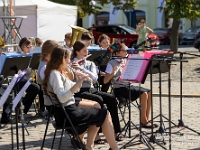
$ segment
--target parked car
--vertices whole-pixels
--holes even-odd
[[[120,40],[125,39],[125,42],[126,46],[131,47],[135,45],[137,43],[138,35],[135,30],[135,29],[129,26],[125,25],[103,25],[99,26],[93,26],[88,29],[89,30],[93,32],[94,39],[96,44],[97,44],[98,39],[100,35],[104,33],[104,34],[108,35],[111,39],[111,43],[113,39],[113,38],[118,39]],[[155,47],[159,45],[159,41],[158,36],[154,34],[150,34],[149,37],[154,41],[152,42],[151,43],[151,47]]]
[[[198,31],[195,35],[195,41],[199,39],[200,37],[200,31]]]
[[[192,27],[189,29],[184,33],[183,33],[181,41],[182,44],[186,44],[191,43],[193,44],[195,40],[195,35],[196,35],[199,30],[200,32],[200,26],[194,26],[196,27]]]
[[[198,39],[194,42],[194,48],[198,49],[200,53],[200,38]]]
[[[200,31],[198,32],[197,33],[195,36],[194,48],[198,49],[200,53]]]
[[[173,29],[169,28],[157,28],[153,29],[154,32],[153,33],[157,35],[159,39],[160,43],[161,44],[165,45],[169,45],[170,44],[171,34],[171,30]],[[177,41],[180,41],[182,34],[183,33],[178,33],[179,40]]]

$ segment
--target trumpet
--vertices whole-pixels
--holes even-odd
[[[71,71],[72,69],[72,72],[76,75],[81,75],[79,76],[87,75],[79,70],[77,70],[73,68],[69,65],[67,66]],[[87,77],[84,81],[88,82],[93,83],[93,80],[89,77]]]

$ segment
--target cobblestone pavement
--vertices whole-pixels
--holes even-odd
[[[183,118],[184,124],[190,128],[195,130],[196,132],[186,128],[179,132],[183,133],[183,137],[179,134],[171,134],[171,146],[173,150],[179,149],[184,150],[200,150],[200,135],[196,134],[200,132],[199,123],[200,125],[200,102],[199,97],[195,95],[196,96],[183,97],[183,108],[182,106],[183,114]],[[39,117],[34,117],[35,112],[29,112],[31,123],[37,127],[35,127],[30,124],[29,123],[26,127],[30,134],[29,136],[25,130],[25,141],[26,149],[31,150],[39,150],[41,145],[46,125],[46,120]],[[5,128],[0,129],[0,150],[7,150],[11,149],[11,134],[10,123],[4,127]],[[153,135],[155,135],[157,144],[150,143],[154,148],[158,150],[165,148],[168,149],[169,145],[169,130],[167,129],[163,136],[159,132],[157,133],[158,128],[156,128]],[[180,98],[177,96],[171,96],[171,113],[172,121],[177,125],[180,118]],[[169,99],[167,96],[162,96],[162,107],[163,116],[162,118],[166,129],[169,125],[168,118],[169,118],[168,107],[169,107],[168,103]],[[160,119],[159,98],[157,94],[153,98],[153,115],[157,118],[153,120],[159,125],[160,125],[159,121]],[[50,124],[47,135],[45,143],[44,150],[50,149],[54,132],[53,124]],[[139,111],[135,106],[131,106],[131,120],[137,127],[139,124]],[[132,125],[131,132],[131,138],[128,138],[128,134],[126,134],[124,140],[118,143],[119,147],[123,147],[126,143],[139,133]],[[190,82],[184,82],[184,87],[188,87],[188,90],[182,90],[188,93],[193,92],[192,88],[195,88],[196,92],[200,93],[198,87],[199,83],[193,83],[191,86]],[[62,149],[68,150],[72,150],[73,148],[70,143],[69,137],[65,134],[62,143]],[[144,150],[149,148],[145,144],[139,143],[136,145],[124,148],[132,150],[140,149]],[[19,122],[19,147],[22,148],[22,134],[21,125]],[[152,135],[150,130],[142,129],[145,133],[145,138],[148,142],[151,135]],[[95,149],[108,149],[109,145],[107,143],[103,145],[95,145]],[[16,150],[17,148],[15,124],[14,125],[13,135],[14,137],[14,146]],[[60,136],[60,132],[57,133],[57,138],[55,142],[54,149],[58,149],[59,138]],[[181,128],[174,127],[176,128],[172,128],[172,133],[178,132]],[[180,83],[176,83],[172,84],[172,87],[176,89]],[[128,121],[128,109],[126,109],[125,120]],[[154,86],[154,92],[159,92],[157,86]],[[164,137],[166,141],[166,145],[164,145],[162,141],[162,137]],[[124,123],[122,120],[121,123],[122,128],[124,127]],[[138,136],[132,143],[139,140]],[[148,87],[149,82],[143,85]],[[164,91],[162,92],[167,92],[164,84]],[[178,94],[179,90],[177,90],[175,94]],[[101,133],[101,135],[104,140],[104,137]],[[125,131],[121,133],[124,135]],[[173,87],[175,84],[177,87]],[[120,114],[118,115],[122,118]],[[170,124],[173,126],[175,124]],[[160,145],[163,147],[158,146]]]
[[[175,124],[171,123],[173,134],[169,137],[169,128],[169,120],[168,122],[169,114],[168,81],[168,74],[163,72],[162,76],[162,93],[163,93],[161,101],[162,101],[162,112],[163,116],[161,118],[166,129],[163,135],[161,135],[157,128],[153,130],[154,132],[153,134],[156,138],[156,143],[150,143],[156,150],[169,149],[169,145],[171,144],[172,150],[200,150],[200,134],[199,136],[200,128],[200,90],[199,86],[200,76],[199,71],[200,59],[188,56],[186,58],[189,62],[183,64],[183,89],[182,109],[183,113],[182,115],[182,119],[185,125],[190,128],[182,128],[174,127],[174,125],[177,125],[180,118],[180,69],[179,62],[172,66],[171,71],[171,105],[171,120]],[[29,112],[31,123],[37,127],[35,127],[30,124],[29,123],[26,127],[29,133],[29,136],[25,130],[25,144],[27,150],[39,150],[41,146],[44,133],[46,125],[46,120],[42,118],[34,116],[36,112]],[[153,120],[160,126],[160,105],[159,90],[158,73],[153,76],[153,117],[157,117]],[[129,150],[146,150],[149,148],[142,142],[138,143],[132,146],[122,147],[126,144],[137,135],[140,133],[131,123],[131,138],[128,137],[128,133],[124,137],[122,142],[118,142],[119,147]],[[12,149],[11,136],[11,125],[9,124],[4,127],[0,129],[0,150],[8,150]],[[44,150],[51,149],[51,145],[53,137],[54,131],[55,131],[51,123],[50,123],[48,131],[45,142]],[[135,106],[131,106],[131,120],[137,127],[139,124],[139,110]],[[63,150],[71,150],[75,149],[71,146],[68,135],[65,134],[63,140],[61,148]],[[22,130],[20,122],[18,127],[19,135],[19,148],[22,149]],[[148,142],[152,134],[151,130],[142,129],[145,138]],[[109,149],[109,145],[107,143],[103,145],[95,145],[95,149],[105,150]],[[14,129],[12,133],[14,138],[14,149],[17,149],[16,135],[15,124],[13,126]],[[54,145],[54,149],[58,149],[59,139],[60,135],[60,131],[59,131]],[[150,80],[149,75],[146,80],[145,84],[142,85],[143,87],[150,88]],[[129,117],[128,109],[126,107],[125,118],[126,122],[128,121]],[[130,144],[135,144],[139,139],[137,136]],[[163,136],[167,144],[164,145],[162,141]],[[124,128],[124,121],[121,121],[121,127]],[[180,129],[183,136],[178,132]],[[101,134],[102,139],[105,139],[103,135]],[[126,132],[121,132],[123,136]],[[171,143],[168,142],[171,137]],[[122,118],[121,114],[119,113],[120,118]],[[193,53],[197,53],[196,49]],[[193,49],[188,52],[192,51]]]

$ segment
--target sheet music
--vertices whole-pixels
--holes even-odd
[[[14,112],[15,108],[19,102],[23,95],[26,90],[29,86],[31,84],[30,79],[29,79],[20,91],[14,99],[13,101],[13,105],[12,109]]]
[[[9,95],[15,84],[17,80],[19,75],[17,74],[15,74],[10,83],[6,89],[4,93],[0,99],[0,107],[4,107],[3,106],[7,99]]]
[[[142,68],[143,60],[135,60],[131,59],[133,60],[130,59],[129,61],[130,62],[126,64],[126,68],[128,69],[123,70],[124,74],[123,72],[123,79],[133,79],[137,78],[138,75],[140,71],[141,66]],[[138,56],[134,55],[132,55],[128,58],[143,58],[141,56],[137,55]]]
[[[143,83],[144,77],[146,73],[146,70],[148,66],[149,62],[149,58],[151,58],[151,55],[147,53],[142,53],[138,54],[130,54],[127,61],[125,66],[120,77],[120,80],[131,81],[136,82]]]

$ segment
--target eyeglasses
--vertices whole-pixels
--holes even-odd
[[[146,23],[144,22],[139,22],[142,23]]]

